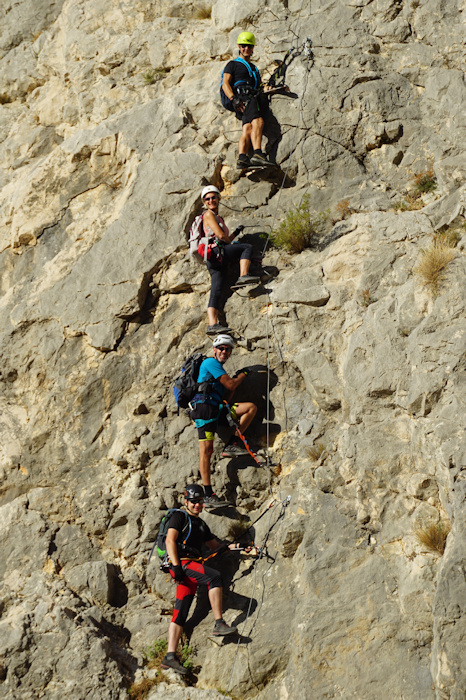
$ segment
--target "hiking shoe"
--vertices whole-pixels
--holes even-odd
[[[275,277],[276,276],[272,273],[268,272],[264,269],[260,274],[260,280],[262,284],[266,283]]]
[[[234,442],[226,445],[222,453],[222,457],[233,457],[250,454],[249,453],[246,448],[240,443]]]
[[[220,323],[216,323],[216,324],[208,326],[207,331],[206,330],[207,335],[218,335],[216,334],[231,332],[232,330],[231,328],[227,327]]]
[[[260,279],[260,283],[264,284],[276,276],[273,273],[269,272],[264,268],[252,268],[252,266],[251,265],[250,273],[255,276],[258,276]]]
[[[251,157],[250,162],[251,165],[265,166],[269,166],[274,164],[269,161],[264,153],[260,152],[261,153],[256,153]]]
[[[215,493],[210,496],[204,496],[204,508],[217,508],[226,506],[231,505],[229,502],[219,497]]]
[[[229,625],[222,619],[216,620],[213,632],[213,636],[225,636],[237,633],[237,628]]]
[[[170,657],[168,654],[162,659],[161,666],[162,669],[169,669],[169,668],[182,675],[187,675],[188,671],[178,660],[175,655],[170,653]]]
[[[240,156],[237,161],[236,166],[237,169],[247,169],[251,164],[249,157],[245,156]]]
[[[249,275],[244,275],[239,277],[235,283],[234,287],[244,286],[252,284],[256,284],[260,282],[260,277],[251,275],[247,274]]]

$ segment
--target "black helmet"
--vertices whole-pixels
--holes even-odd
[[[194,499],[204,498],[204,490],[202,486],[195,484],[188,484],[185,489],[184,495],[187,500],[191,501]]]

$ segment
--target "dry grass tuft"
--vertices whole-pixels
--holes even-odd
[[[322,456],[326,450],[325,446],[321,441],[317,441],[312,447],[308,448],[307,452],[309,456],[313,461],[317,462]]]
[[[337,204],[335,208],[335,212],[332,218],[332,223],[334,224],[341,220],[345,220],[355,212],[355,210],[351,208],[349,199],[344,199]]]
[[[134,683],[129,687],[128,692],[129,697],[133,700],[144,700],[147,696],[152,688],[160,682],[159,678],[155,679],[150,679],[146,678],[138,683]]]
[[[367,287],[366,289],[362,290],[361,293],[361,302],[360,300],[361,305],[367,308],[374,301],[371,296],[370,291]]]
[[[207,19],[211,19],[212,7],[211,5],[198,5],[200,6],[196,6],[196,11],[194,15],[194,18],[200,20]]]
[[[251,525],[251,521],[248,518],[243,520],[237,520],[233,521],[229,528],[229,535],[232,539],[234,541],[238,539],[248,531]]]
[[[421,251],[420,259],[414,270],[415,273],[425,286],[431,291],[435,297],[438,293],[442,282],[445,278],[445,272],[448,265],[454,258],[457,255],[454,249],[438,238],[434,238],[432,244],[427,248]]]
[[[407,194],[403,200],[396,203],[393,208],[397,211],[409,211],[418,210],[424,207],[424,203],[420,193],[416,191],[412,191]]]
[[[465,232],[465,227],[463,223],[463,226],[450,226],[442,230],[436,232],[434,236],[434,240],[438,241],[446,245],[451,248],[455,248],[461,239]]]
[[[433,523],[416,529],[414,533],[420,543],[424,545],[429,549],[442,555],[445,551],[446,541],[451,528],[450,524],[445,521],[438,521],[437,523]]]

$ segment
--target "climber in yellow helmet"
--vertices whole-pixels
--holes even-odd
[[[256,41],[252,32],[244,31],[239,34],[237,41],[240,56],[228,63],[223,71],[220,92],[222,103],[225,108],[235,112],[237,118],[242,121],[242,132],[239,142],[237,168],[244,169],[253,166],[265,166],[271,164],[261,149],[262,136],[264,127],[264,121],[269,112],[268,98],[263,93],[268,91],[268,86],[262,86],[259,70],[251,61]],[[253,149],[253,153],[250,159],[248,154],[251,144]]]

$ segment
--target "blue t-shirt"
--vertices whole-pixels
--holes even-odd
[[[202,362],[199,370],[198,381],[199,384],[206,381],[216,380],[223,375],[227,374],[221,363],[213,357],[211,357]],[[215,402],[222,403],[226,388],[218,381],[214,381],[209,391],[209,395]]]

